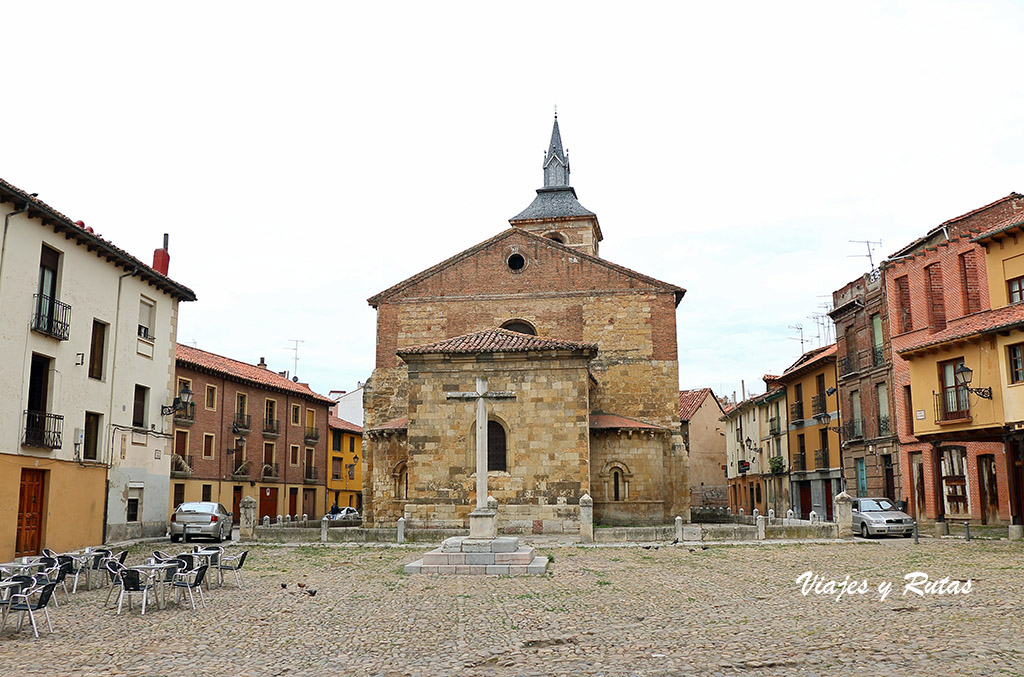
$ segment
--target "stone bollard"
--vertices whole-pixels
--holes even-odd
[[[793,510],[792,509],[788,509],[786,513],[786,518],[789,519],[793,519],[795,514]]]
[[[773,509],[769,509],[768,514],[768,518],[770,519],[774,519],[775,517],[775,510]]]
[[[944,536],[948,536],[949,532],[949,527],[948,523],[944,521],[936,521],[934,525],[935,537],[940,538]]]
[[[757,540],[765,540],[766,536],[766,518],[757,514],[756,518]]]
[[[283,524],[283,516],[281,515],[277,515],[277,520],[276,524],[280,525]]]
[[[292,516],[290,515],[285,515],[284,517],[284,521],[286,524],[290,524],[292,521]]]
[[[329,517],[328,515],[324,515],[321,520],[320,529],[320,541],[326,543],[328,539]]]
[[[303,523],[307,522],[309,518],[308,519],[308,514],[304,513],[303,513],[301,517]]]
[[[752,516],[756,518],[757,517],[761,514],[760,513],[759,509],[755,508],[752,512]]]
[[[245,496],[240,502],[239,506],[240,518],[239,540],[253,540],[255,533],[255,528],[257,524],[257,503],[256,499],[250,496]]]
[[[1008,540],[1012,541],[1017,540],[1024,540],[1024,525],[1009,525],[1008,530]]]
[[[583,543],[594,543],[593,511],[593,500],[588,494],[584,494],[579,500],[580,541]]]
[[[834,508],[834,517],[837,528],[837,534],[838,538],[845,539],[853,537],[852,509],[852,498],[847,492],[843,491],[835,496],[833,500]]]
[[[815,524],[818,522],[818,516],[816,512],[812,510],[809,514],[809,519],[810,523]]]
[[[397,543],[405,543],[405,531],[406,523],[404,517],[400,517],[397,522]]]
[[[965,540],[969,542],[971,540],[970,531],[970,523],[965,521],[964,523],[965,535]]]
[[[264,516],[263,521],[263,526],[268,527],[271,525],[271,521],[269,516]]]
[[[677,543],[682,542],[683,540],[683,521],[681,516],[676,516],[674,521],[675,529],[675,538]]]
[[[739,508],[738,514],[741,516],[745,515],[745,511],[744,508]]]

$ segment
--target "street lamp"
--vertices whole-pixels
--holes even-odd
[[[164,416],[170,415],[177,412],[186,410],[193,400],[193,393],[187,384],[183,384],[178,396],[174,398],[172,405],[169,406],[161,405],[161,414]]]
[[[974,371],[967,367],[965,363],[960,363],[954,373],[956,385],[965,389],[968,393],[972,393],[983,399],[992,399],[992,387],[980,388],[973,388],[969,387],[972,381]]]

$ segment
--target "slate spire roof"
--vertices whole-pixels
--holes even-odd
[[[569,184],[570,169],[567,153],[563,150],[558,121],[556,113],[550,143],[544,159],[544,187],[537,189],[537,196],[529,207],[510,219],[511,224],[520,221],[566,217],[597,216],[579,203],[575,191]]]

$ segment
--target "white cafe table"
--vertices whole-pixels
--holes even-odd
[[[158,603],[158,608],[163,609],[166,607],[166,589],[164,590],[163,601],[161,602],[159,591],[160,585],[166,583],[162,574],[168,569],[177,569],[179,562],[173,561],[153,562],[147,562],[146,564],[134,565],[128,568],[138,571],[147,577]]]
[[[219,555],[223,556],[223,551],[218,549],[200,549],[189,554],[203,558],[204,562],[208,567],[204,581],[205,588],[209,591],[211,577],[216,577],[218,582],[218,588],[220,585],[220,573],[219,568],[216,571],[212,570],[211,561],[214,556]],[[219,567],[219,559],[218,566]]]
[[[47,568],[47,564],[40,562],[38,557],[22,557],[15,561],[7,563],[0,564],[0,569],[10,575],[28,574],[29,572],[36,571]]]

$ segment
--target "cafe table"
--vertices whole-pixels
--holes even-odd
[[[164,574],[168,569],[173,569],[176,571],[178,567],[178,562],[173,560],[167,561],[156,561],[151,558],[144,564],[134,565],[128,568],[138,571],[147,577],[148,581],[152,586],[153,591],[158,603],[158,608],[162,609],[166,608],[166,585],[160,585],[169,583]],[[161,602],[159,591],[160,587],[164,587],[163,601]]]

